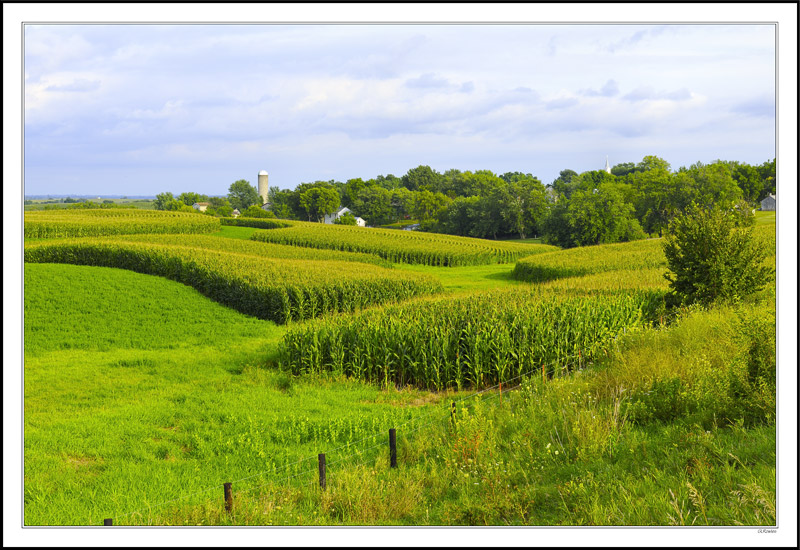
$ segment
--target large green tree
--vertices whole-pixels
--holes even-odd
[[[696,181],[697,195],[697,201],[701,206],[708,207],[715,205],[728,208],[743,198],[742,191],[733,179],[729,163],[718,161],[708,165],[699,162],[691,166],[687,173]]]
[[[634,214],[634,206],[625,201],[621,190],[614,184],[607,184],[593,191],[576,190],[569,199],[560,200],[551,210],[550,218],[545,225],[547,242],[564,247],[583,246],[641,239],[646,236]]]
[[[531,177],[524,178],[514,178],[508,183],[498,188],[501,214],[509,230],[518,234],[521,239],[525,239],[527,236],[538,232],[547,210],[547,205],[545,188],[538,179]]]
[[[388,224],[394,221],[394,212],[392,206],[392,200],[393,192],[380,186],[372,186],[366,188],[361,191],[354,202],[352,209],[358,216],[366,220],[369,225],[376,226]]]
[[[176,198],[180,201],[186,205],[191,206],[196,203],[203,202],[208,202],[208,196],[194,192],[183,192]]]
[[[340,201],[339,194],[331,187],[315,187],[303,192],[300,196],[300,206],[304,209],[308,216],[308,220],[312,222],[312,218],[321,223],[326,215],[332,214],[338,208]]]
[[[774,271],[762,265],[766,255],[766,247],[753,236],[753,218],[748,209],[734,209],[717,206],[704,207],[693,204],[682,214],[675,217],[670,225],[663,246],[669,270],[665,275],[670,285],[670,298],[672,303],[686,305],[696,303],[708,305],[716,301],[736,301],[764,287],[774,277]]]
[[[168,206],[175,200],[173,194],[170,192],[158,193],[154,202],[154,206],[156,210],[167,210]]]
[[[438,215],[439,212],[446,209],[451,200],[441,192],[434,193],[426,189],[418,192],[414,193],[414,200],[413,213],[417,220],[422,221],[427,220]]]
[[[412,191],[418,191],[427,190],[433,192],[440,192],[444,186],[445,178],[440,174],[426,165],[422,165],[411,169],[401,178],[403,186]]]
[[[247,180],[238,180],[230,185],[228,192],[228,199],[232,207],[239,210],[240,212],[246,209],[253,204],[261,205],[261,198],[256,188],[251,185]]]

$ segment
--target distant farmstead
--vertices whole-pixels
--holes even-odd
[[[192,207],[201,212],[205,212],[208,207],[210,206],[210,202],[197,202],[192,205]]]
[[[761,211],[776,211],[776,195],[770,194],[761,201]]]
[[[324,220],[324,224],[332,224],[340,217],[347,213],[352,213],[349,208],[345,207],[336,212],[336,213],[325,215]],[[359,217],[355,217],[356,224],[361,227],[366,227],[366,221]]]

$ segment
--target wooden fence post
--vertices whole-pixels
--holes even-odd
[[[106,526],[112,526],[113,524],[113,519],[111,518],[107,518],[103,520],[103,525]]]
[[[322,453],[318,455],[319,471],[319,477],[320,487],[325,490],[326,486],[326,460],[325,455],[326,454]]]
[[[390,459],[390,468],[397,468],[397,462],[396,439],[396,430],[393,428],[389,430]]]
[[[229,483],[224,483],[224,492],[225,508],[226,512],[231,513],[233,505],[232,490],[232,483],[228,482]]]

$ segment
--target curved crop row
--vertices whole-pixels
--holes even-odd
[[[36,239],[78,237],[89,237],[107,235],[159,233],[207,233],[220,230],[220,223],[218,218],[191,213],[134,209],[67,209],[45,211],[25,212],[24,227],[24,238]]]
[[[647,240],[573,248],[528,257],[518,260],[512,272],[513,278],[530,282],[541,282],[568,277],[576,277],[612,271],[659,268],[666,268],[666,261],[660,239]]]
[[[554,362],[572,359],[575,364],[585,364],[604,350],[611,340],[623,331],[641,326],[657,307],[659,293],[642,293],[581,297],[568,297],[516,287],[507,290],[388,306],[352,316],[327,319],[292,329],[285,335],[281,350],[281,366],[294,373],[329,371],[385,383],[410,384],[436,389],[490,386],[523,374],[547,368],[552,376]]]
[[[250,227],[264,229],[273,229],[291,227],[292,223],[287,221],[270,218],[251,218],[239,217],[237,218],[220,218],[221,225],[230,226],[235,226]]]
[[[25,262],[60,263],[113,267],[165,277],[191,286],[206,296],[243,313],[281,323],[312,318],[330,312],[351,312],[373,305],[406,299],[417,295],[434,293],[442,290],[441,283],[432,278],[359,263],[336,261],[276,259],[222,251],[144,243],[83,240],[79,242],[46,242],[26,245]]]
[[[367,263],[391,268],[392,264],[376,255],[370,254],[345,252],[333,250],[305,248],[241,239],[222,238],[217,236],[205,235],[152,234],[148,235],[130,235],[100,238],[109,242],[134,242],[186,247],[227,252],[279,259],[327,260],[357,262]]]
[[[392,262],[438,266],[455,266],[480,265],[511,262],[522,257],[557,250],[554,246],[496,241],[430,233],[350,226],[300,222],[292,222],[292,227],[255,232],[250,238],[254,240],[306,247],[331,249],[376,254]]]

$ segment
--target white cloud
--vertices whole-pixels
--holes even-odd
[[[26,31],[26,182],[33,193],[48,163],[71,163],[90,180],[97,164],[128,166],[158,190],[169,162],[178,172],[182,163],[202,163],[210,174],[237,163],[260,165],[282,153],[298,165],[284,167],[288,188],[318,168],[342,180],[363,173],[357,151],[371,151],[375,171],[390,172],[389,166],[465,162],[506,163],[503,171],[538,165],[543,181],[567,166],[555,165],[565,155],[578,159],[634,142],[678,150],[696,156],[707,150],[715,159],[753,140],[743,134],[741,118],[752,119],[746,130],[766,137],[757,156],[766,158],[774,147],[770,110],[774,78],[769,27],[622,26],[452,25],[270,26],[42,26]],[[411,160],[415,152],[421,161],[394,161],[392,154]]]

